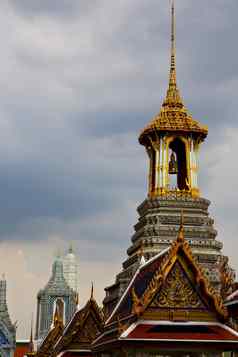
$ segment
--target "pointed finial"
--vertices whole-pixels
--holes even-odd
[[[31,331],[30,336],[29,351],[30,353],[34,352],[33,336],[33,314],[32,312],[31,323]]]
[[[176,104],[180,106],[183,106],[179,91],[177,87],[176,70],[176,46],[175,15],[175,4],[174,0],[171,0],[171,56],[170,69],[169,82],[169,86],[167,91],[167,95],[165,100],[163,106],[165,106],[169,104]]]
[[[79,304],[79,293],[77,293],[76,296],[76,310],[78,311],[80,309]]]
[[[31,322],[31,328],[30,339],[28,351],[26,354],[27,357],[31,357],[36,355],[36,352],[34,350],[33,333],[33,315],[32,313]]]
[[[184,240],[184,217],[183,210],[181,210],[181,214],[180,227],[179,229],[177,241],[179,242],[183,242]]]
[[[140,256],[140,265],[143,265],[145,263],[144,250],[144,245],[142,240],[140,247],[140,254],[139,252]]]
[[[91,297],[90,298],[91,300],[94,299],[94,285],[92,281],[91,290]]]

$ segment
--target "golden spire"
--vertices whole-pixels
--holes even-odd
[[[170,70],[169,81],[169,85],[166,98],[163,104],[163,106],[174,104],[172,105],[179,105],[181,108],[183,105],[177,86],[176,73],[176,47],[175,43],[176,41],[175,20],[175,9],[174,0],[172,0],[171,7],[171,57]]]
[[[177,86],[176,71],[176,41],[175,18],[175,0],[171,0],[171,57],[170,64],[169,83],[165,100],[164,100],[160,111],[149,123],[142,131],[140,134],[139,139],[140,144],[150,147],[153,137],[158,137],[158,133],[178,132],[186,134],[193,134],[199,138],[199,142],[203,141],[206,137],[208,132],[208,128],[192,118],[184,105]]]

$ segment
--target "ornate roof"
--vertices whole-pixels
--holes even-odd
[[[144,128],[139,137],[139,142],[144,145],[145,143],[149,143],[148,137],[152,134],[157,134],[157,136],[159,132],[172,132],[191,133],[196,134],[203,139],[207,136],[208,130],[206,126],[202,126],[199,122],[193,119],[186,109],[183,104],[179,105],[179,103],[168,103],[166,99],[161,109],[160,113],[156,115],[148,125]]]
[[[154,272],[153,276],[144,293],[140,296],[133,288],[131,293],[133,302],[132,313],[138,316],[142,315],[150,304],[156,299],[153,307],[166,307],[170,309],[183,308],[184,310],[196,308],[202,309],[202,305],[207,307],[209,311],[215,313],[217,319],[223,321],[227,319],[228,313],[222,299],[208,281],[202,269],[197,263],[194,257],[188,242],[184,237],[183,215],[177,239],[173,243],[170,250],[164,257],[158,269]],[[194,285],[196,284],[196,289]]]
[[[100,332],[102,332],[103,326],[103,316],[102,312],[92,294],[90,298],[86,305],[81,309],[76,312],[73,317],[69,323],[66,327],[62,335],[55,345],[54,352],[56,356],[60,352],[74,349],[77,350],[91,350],[91,343]]]
[[[198,121],[194,120],[187,110],[184,105],[177,86],[176,75],[176,62],[175,39],[175,26],[174,3],[172,6],[172,14],[171,47],[171,60],[169,81],[169,85],[166,97],[163,103],[160,111],[142,131],[139,137],[139,142],[143,145],[148,145],[150,142],[150,137],[154,135],[158,135],[159,132],[171,132],[192,133],[198,136],[203,140],[207,135],[209,129],[205,126],[201,125]]]
[[[210,284],[202,270],[193,256],[188,241],[184,238],[184,234],[183,215],[177,238],[172,244],[171,248],[154,257],[148,261],[139,269],[122,298],[110,317],[106,320],[104,333],[92,344],[96,347],[107,342],[120,339],[124,332],[134,326],[145,321],[158,325],[170,321],[171,323],[184,322],[190,323],[195,322],[203,324],[227,322],[228,316],[228,312],[221,298]]]

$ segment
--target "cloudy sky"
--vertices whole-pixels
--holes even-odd
[[[31,313],[35,310],[36,294],[49,278],[52,260],[59,249],[63,252],[72,242],[80,258],[80,293],[82,304],[89,297],[91,280],[95,282],[96,295],[100,303],[104,295],[103,287],[113,282],[114,276],[119,270],[137,218],[136,208],[146,197],[147,160],[144,150],[137,142],[139,132],[159,109],[167,87],[169,59],[169,0],[60,0],[2,0],[0,15],[0,40],[1,44],[0,67],[0,252],[1,270],[7,276],[9,309],[13,320],[19,320],[18,338],[28,337]],[[224,242],[224,252],[229,255],[232,265],[238,270],[237,249],[238,172],[237,151],[238,119],[237,110],[238,75],[237,24],[238,0],[177,0],[177,50],[178,82],[186,104],[193,116],[209,126],[209,136],[203,146],[200,161],[200,185],[203,195],[212,201],[210,212],[214,217],[220,240]]]

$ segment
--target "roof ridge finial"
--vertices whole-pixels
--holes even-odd
[[[92,280],[91,287],[91,293],[90,300],[93,300],[94,298],[94,284]]]
[[[33,333],[33,314],[32,312],[31,321],[31,326],[30,339],[29,343],[28,352],[26,354],[27,357],[35,356],[36,352],[35,354],[34,348]]]
[[[146,262],[145,258],[144,249],[144,244],[143,239],[140,246],[139,257],[140,255],[140,265],[142,265]]]
[[[30,337],[29,352],[32,352],[30,353],[34,352],[33,336],[33,314],[32,312],[31,321],[31,328]]]
[[[79,294],[77,291],[76,296],[76,310],[79,311],[80,310],[79,301]]]

